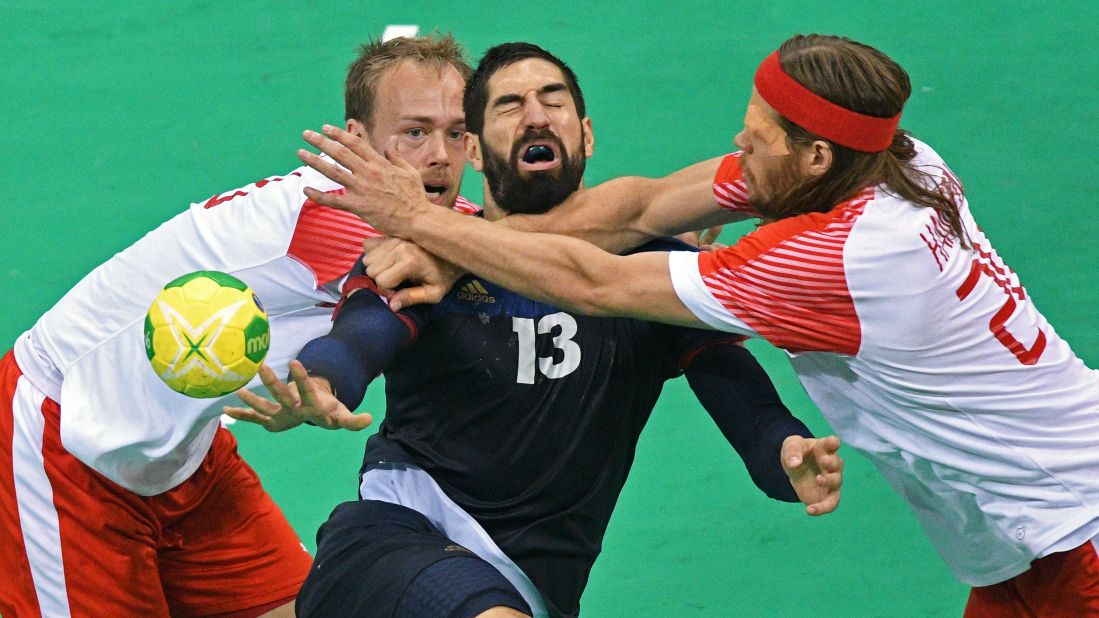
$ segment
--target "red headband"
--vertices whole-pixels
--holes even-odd
[[[865,115],[835,104],[812,92],[789,75],[782,69],[777,50],[762,61],[755,75],[754,82],[757,92],[771,107],[788,120],[814,134],[841,145],[863,152],[880,152],[889,148],[899,123],[900,114],[887,118]]]

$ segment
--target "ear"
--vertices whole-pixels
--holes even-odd
[[[463,136],[463,144],[465,151],[467,160],[474,171],[479,172],[483,171],[483,161],[479,137],[475,133],[466,132]]]
[[[348,119],[346,122],[346,131],[359,137],[365,138],[367,135],[367,129],[361,122],[355,119]]]
[[[831,144],[822,140],[815,140],[809,146],[798,153],[800,166],[803,173],[813,177],[819,177],[824,175],[832,166],[834,153]]]
[[[585,117],[582,121],[582,126],[584,129],[584,141],[583,148],[585,157],[589,158],[593,155],[595,142],[592,127],[592,123],[590,117]]]

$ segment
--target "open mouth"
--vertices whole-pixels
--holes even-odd
[[[551,142],[544,142],[540,141],[527,144],[521,155],[519,163],[519,168],[533,171],[551,169],[557,167],[560,163],[560,156],[557,145]]]
[[[424,189],[429,201],[436,204],[441,204],[443,197],[446,193],[448,188],[447,185],[424,182]]]

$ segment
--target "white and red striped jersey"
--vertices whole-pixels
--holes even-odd
[[[910,505],[935,546],[961,581],[974,586],[992,585],[1025,571],[1034,558],[1076,547],[1099,534],[1099,372],[1086,367],[1037,310],[1013,271],[1006,266],[973,220],[959,183],[936,153],[919,142],[916,164],[931,175],[939,190],[960,204],[962,221],[972,246],[965,249],[934,209],[918,207],[878,187],[869,188],[829,212],[807,214],[764,225],[733,246],[715,253],[671,253],[670,266],[676,293],[698,318],[717,329],[759,336],[787,351],[802,383],[838,435],[870,459]],[[748,210],[737,154],[728,156],[715,180],[715,196],[725,208]]]
[[[142,496],[165,492],[190,476],[205,456],[217,428],[224,399],[192,399],[170,390],[151,370],[143,349],[143,324],[148,307],[159,290],[174,278],[199,269],[228,272],[247,283],[261,300],[270,319],[271,345],[266,361],[282,376],[304,343],[329,331],[332,307],[340,297],[339,284],[362,251],[361,240],[379,233],[355,216],[322,206],[303,196],[304,186],[328,192],[343,189],[306,166],[286,175],[263,180],[192,205],[89,273],[15,343],[16,358],[27,379],[61,406],[61,438],[66,450],[116,483]],[[480,209],[460,197],[454,208],[469,213]]]

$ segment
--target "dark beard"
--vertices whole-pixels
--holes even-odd
[[[513,146],[510,158],[505,158],[493,150],[479,137],[484,159],[483,172],[496,205],[510,214],[537,214],[544,213],[562,202],[578,189],[583,178],[586,160],[580,155],[575,161],[567,153],[561,140],[547,130],[528,130]],[[531,172],[525,179],[520,173],[517,166],[521,146],[533,140],[553,141],[560,155],[560,166],[551,170]],[[581,145],[585,137],[581,128]]]

